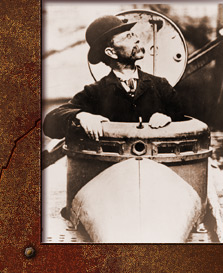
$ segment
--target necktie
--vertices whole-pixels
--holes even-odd
[[[128,94],[133,97],[134,96],[135,88],[134,83],[134,79],[132,78],[128,79],[130,80],[125,81],[125,82],[130,89],[130,92],[129,90]]]

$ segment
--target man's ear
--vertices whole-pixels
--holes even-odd
[[[118,59],[118,57],[114,48],[110,47],[106,47],[104,51],[106,55],[114,59]]]

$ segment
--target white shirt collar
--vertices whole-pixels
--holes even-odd
[[[139,79],[138,73],[138,69],[136,68],[133,73],[131,70],[130,72],[126,73],[125,74],[119,71],[113,70],[114,73],[117,77],[118,78],[122,81],[126,81],[130,79],[131,78],[135,79]]]

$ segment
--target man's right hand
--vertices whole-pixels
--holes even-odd
[[[103,136],[102,122],[108,122],[109,120],[109,119],[100,115],[96,115],[89,113],[85,112],[81,112],[76,115],[77,120],[78,118],[79,120],[81,125],[89,137],[96,140],[97,141],[100,139],[98,138]]]

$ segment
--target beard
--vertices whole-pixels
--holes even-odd
[[[128,55],[122,52],[118,51],[116,52],[118,57],[118,59],[117,59],[120,63],[127,64],[134,64],[135,62],[136,61],[141,59],[144,58],[145,51],[144,47],[140,47],[137,45],[135,45],[132,49],[131,53]]]

